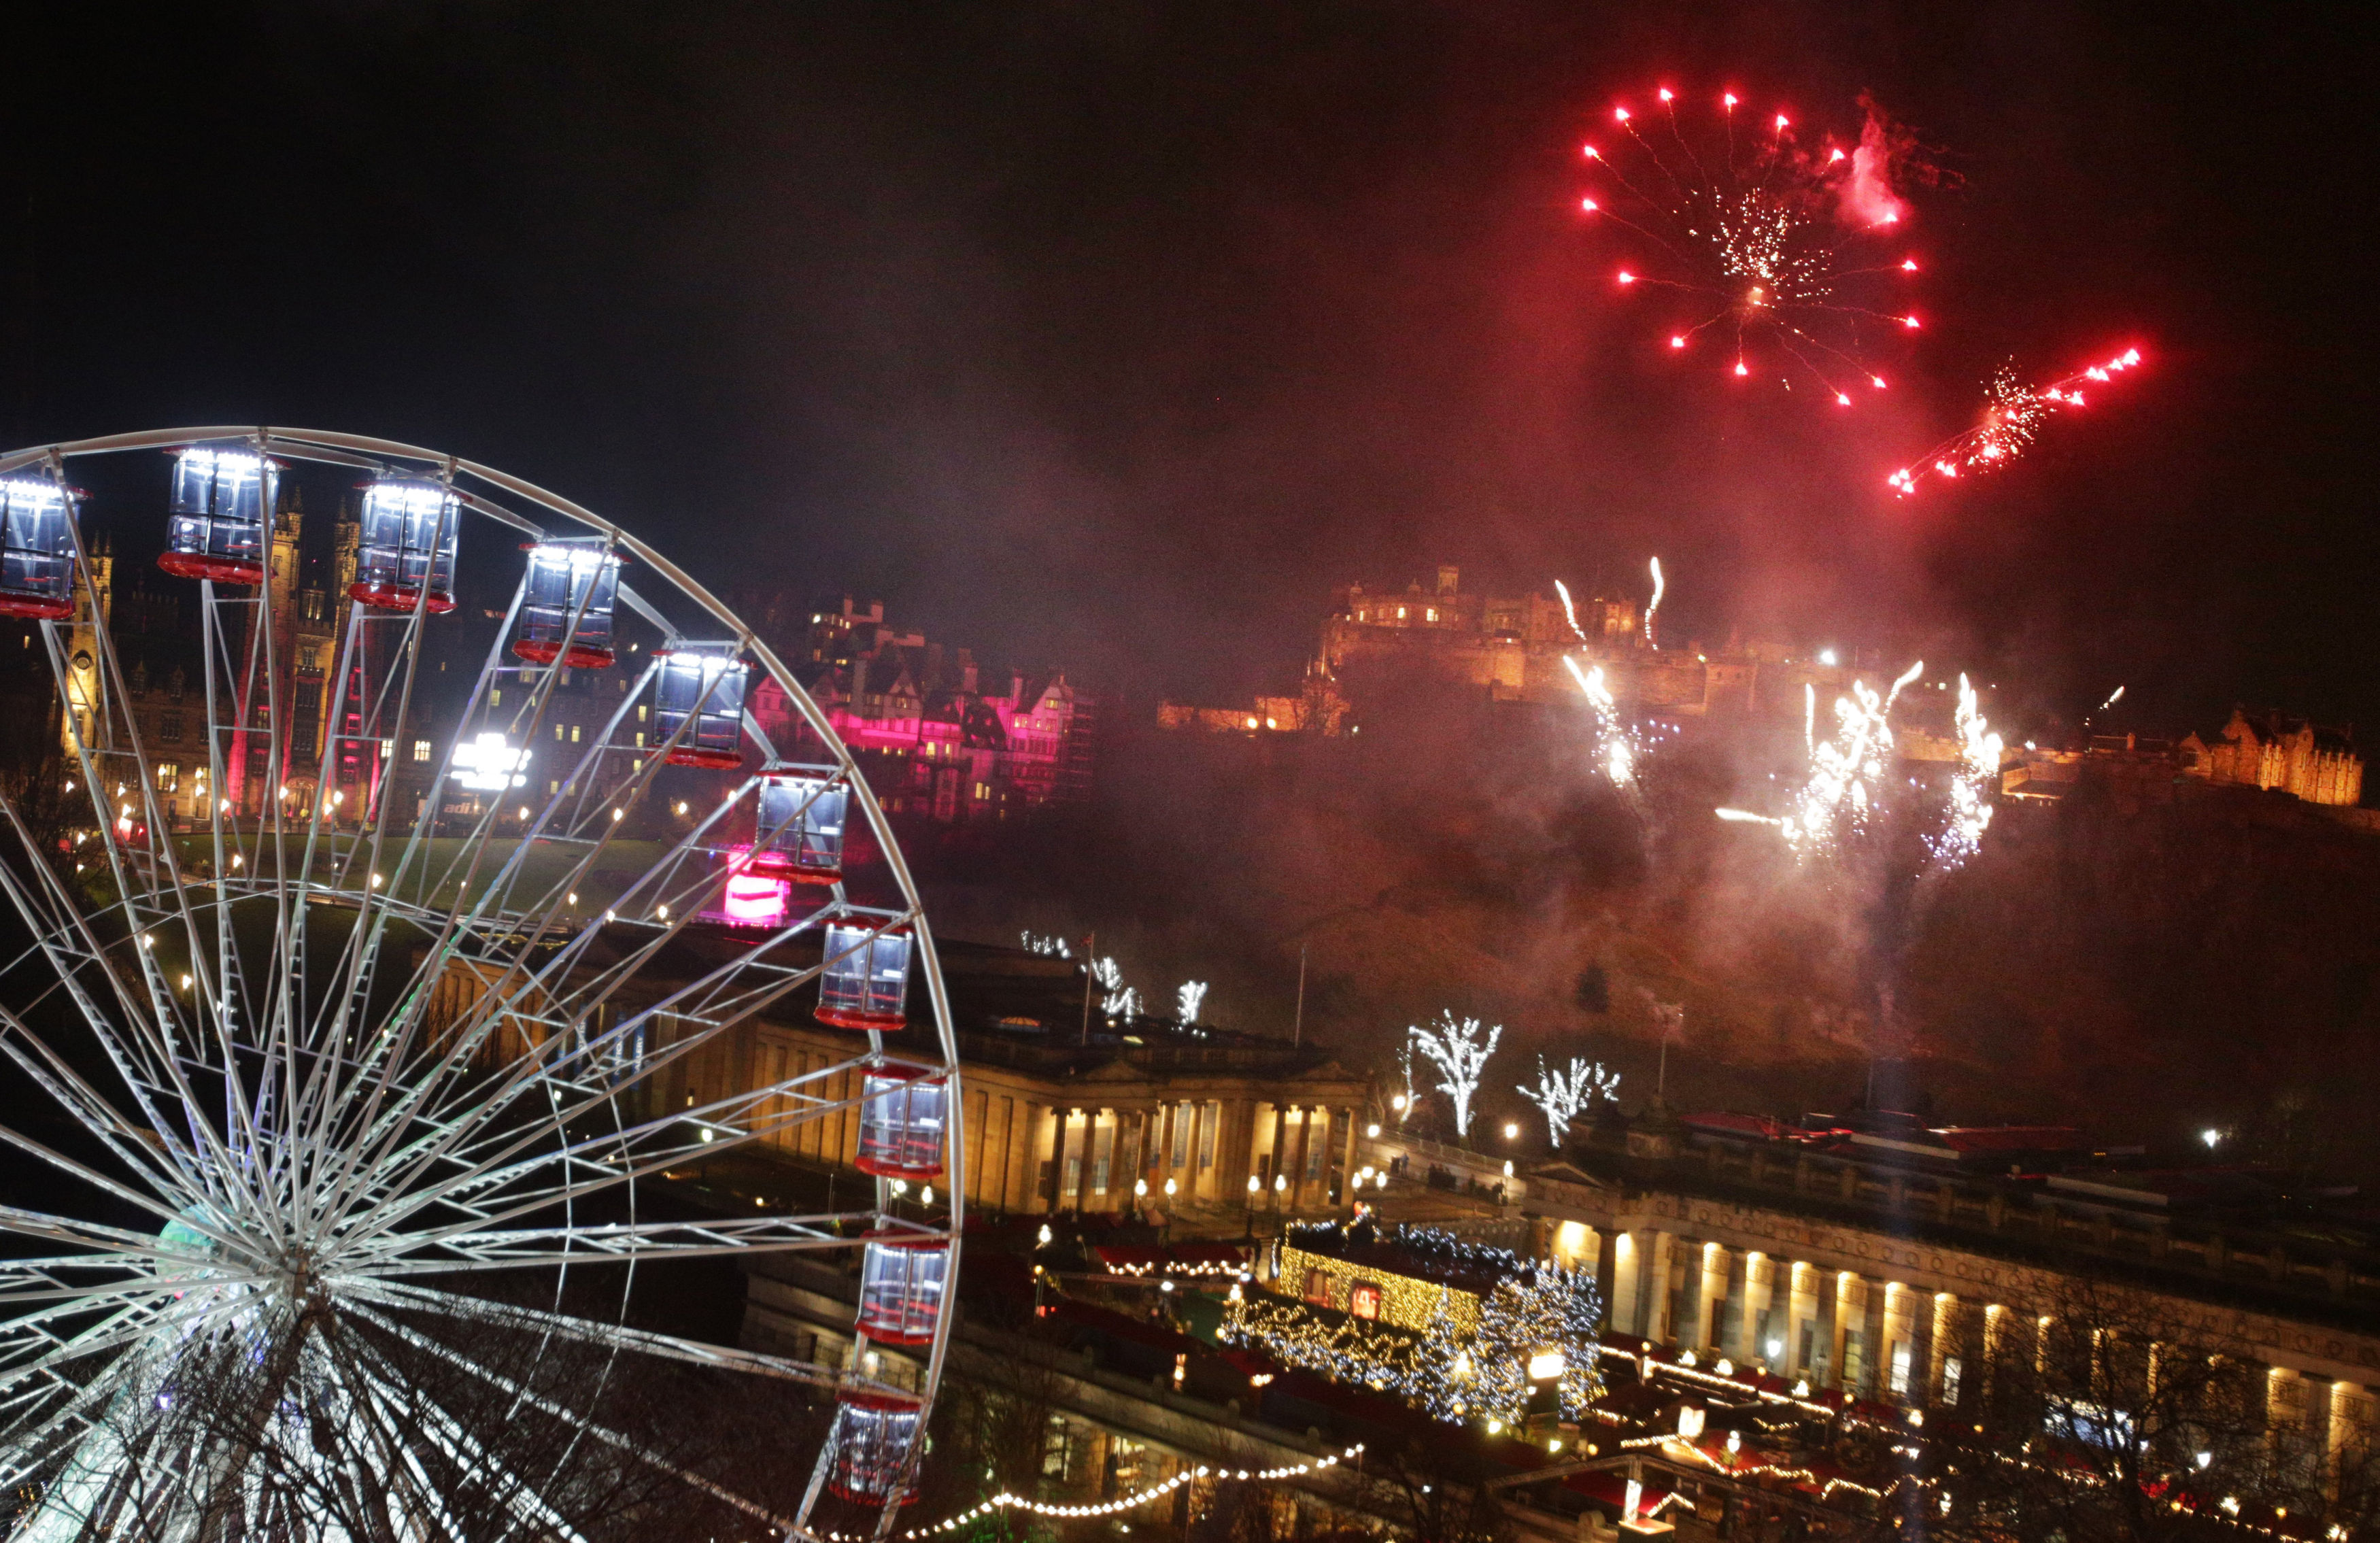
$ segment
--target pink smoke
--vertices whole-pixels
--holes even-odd
[[[1858,147],[1850,154],[1850,174],[1843,179],[1839,191],[1840,217],[1847,223],[1869,226],[1899,225],[1905,217],[1909,207],[1895,192],[1892,184],[1897,163],[1911,142],[1911,137],[1880,111],[1871,97],[1863,92],[1860,102],[1866,114]]]

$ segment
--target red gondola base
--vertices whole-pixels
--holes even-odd
[[[670,752],[666,759],[668,764],[710,770],[729,770],[741,766],[744,758],[740,750],[717,750],[688,747],[680,747]]]
[[[420,588],[358,580],[348,588],[349,597],[358,603],[384,610],[411,612],[420,603]],[[446,614],[455,609],[455,602],[451,594],[431,590],[426,608],[431,614]]]
[[[72,599],[0,591],[0,615],[32,620],[53,621],[69,619],[75,612]]]
[[[815,1020],[829,1027],[861,1032],[873,1031],[892,1032],[905,1027],[905,1014],[874,1014],[820,1006],[814,1012]]]
[[[930,1165],[907,1165],[872,1158],[863,1154],[854,1160],[855,1166],[875,1176],[903,1179],[914,1182],[937,1180],[942,1176],[944,1169],[939,1158]]]
[[[520,639],[511,645],[512,652],[520,659],[537,664],[552,664],[559,654],[565,668],[608,669],[616,662],[614,650],[574,643],[565,654],[558,644],[542,640]]]
[[[184,578],[206,580],[247,586],[260,586],[264,582],[265,569],[261,561],[195,553],[169,551],[159,555],[158,566],[169,575]]]
[[[915,1402],[880,1394],[845,1391],[838,1395],[838,1402],[856,1408],[886,1413],[913,1412],[918,1407]],[[881,1506],[887,1496],[880,1490],[870,1490],[846,1482],[843,1464],[839,1462],[827,1485],[828,1489],[840,1498],[858,1504]],[[901,1505],[914,1504],[919,1496],[913,1485],[902,1496]],[[882,1468],[869,1473],[868,1477],[889,1481],[891,1474]]]
[[[758,878],[825,886],[839,882],[842,877],[840,866],[831,869],[800,867],[783,853],[762,852],[754,855],[741,870]]]

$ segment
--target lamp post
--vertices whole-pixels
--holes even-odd
[[[1258,1177],[1251,1172],[1247,1179],[1246,1187],[1245,1218],[1244,1229],[1244,1238],[1253,1240],[1253,1215],[1255,1203],[1261,1185]]]

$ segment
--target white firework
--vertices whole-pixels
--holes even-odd
[[[18,1256],[0,1264],[0,1485],[28,1498],[14,1536],[37,1539],[581,1537],[573,1512],[595,1459],[642,1466],[782,1535],[805,1534],[822,1491],[885,1502],[909,1488],[943,1352],[965,1187],[957,1127],[917,1124],[918,1101],[958,1117],[955,1048],[929,930],[892,833],[851,757],[781,662],[735,616],[647,545],[567,500],[459,458],[359,436],[236,427],[122,436],[0,456],[7,548],[0,612],[34,619],[62,699],[68,816],[24,788],[0,798],[16,850],[0,854],[0,883],[22,944],[0,967],[0,1048],[17,1080],[0,1124],[17,1178],[0,1222]],[[619,1317],[638,1264],[769,1250],[866,1251],[866,1293],[848,1368],[628,1330]],[[100,610],[66,471],[84,456],[176,451],[166,568],[195,582],[201,650],[165,732]],[[763,1503],[646,1430],[606,1423],[605,1391],[635,1380],[640,1363],[747,1374],[814,1388],[821,1438],[793,1503]],[[681,1220],[639,1208],[637,1185],[859,1106],[863,1129],[908,1142],[870,1172],[936,1177],[941,1206],[894,1205],[890,1176],[844,1212]],[[358,544],[327,611],[282,567],[274,486],[298,462],[370,479]],[[837,1063],[740,1085],[719,1072],[738,1025],[773,1005],[809,1010],[858,1031]],[[484,631],[455,594],[516,563],[524,537],[535,549],[477,669],[432,666],[433,641]],[[803,744],[774,747],[741,704],[754,665],[786,696]],[[840,869],[845,809],[874,833],[873,906],[854,899]],[[923,1346],[914,1387],[877,1380],[868,1341]],[[929,1022],[886,1061],[913,962]],[[565,681],[572,669],[602,686],[564,738]],[[613,654],[614,585],[622,620],[648,640]],[[328,652],[290,657],[310,623]]]
[[[1209,988],[1207,982],[1187,981],[1177,987],[1177,1020],[1184,1025],[1195,1025],[1197,1021]]]
[[[1992,820],[1991,784],[1998,775],[2003,750],[2002,736],[1991,732],[1980,710],[1978,694],[1963,673],[1959,679],[1959,698],[1954,718],[1960,753],[1941,825],[1928,844],[1936,863],[1944,869],[1957,869],[1980,850],[1984,833]]]

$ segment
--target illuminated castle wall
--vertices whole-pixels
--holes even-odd
[[[2180,743],[2183,770],[2212,784],[2286,792],[2308,803],[2328,806],[2354,806],[2360,803],[2363,768],[2348,732],[2319,727],[2308,721],[2269,712],[2252,717],[2236,707],[2228,723],[2209,741],[2193,733]]]
[[[1167,702],[1159,709],[1160,728],[1222,734],[1311,733],[1336,735],[1354,725],[1350,696],[1361,697],[1368,682],[1429,679],[1498,702],[1569,703],[1578,689],[1562,660],[1571,655],[1600,666],[1621,708],[1693,716],[1756,713],[1798,717],[1807,686],[1828,701],[1847,688],[1855,671],[1778,644],[1732,640],[1715,653],[1691,638],[1673,642],[1656,630],[1650,639],[1637,601],[1630,597],[1575,597],[1577,632],[1556,594],[1495,597],[1462,590],[1459,567],[1439,567],[1433,588],[1372,590],[1357,583],[1337,591],[1297,695],[1257,698],[1250,707],[1204,707]]]

